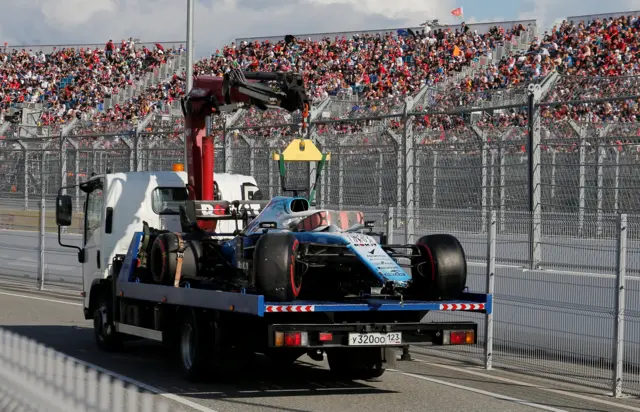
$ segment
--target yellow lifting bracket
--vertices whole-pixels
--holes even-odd
[[[285,177],[286,173],[285,162],[319,162],[316,173],[316,178],[312,188],[309,194],[309,203],[314,202],[316,186],[325,164],[331,157],[331,153],[323,153],[319,150],[311,139],[299,138],[294,138],[282,153],[273,152],[273,160],[279,161],[279,168],[282,190],[286,192],[292,191],[296,197],[299,191],[305,191],[309,189],[308,187],[302,188],[289,188],[285,187]]]
[[[323,159],[326,161],[330,160],[330,153],[326,154],[321,153],[311,139],[299,138],[294,138],[282,153],[273,152],[273,160],[279,161],[282,157],[286,161],[307,162],[322,161]]]

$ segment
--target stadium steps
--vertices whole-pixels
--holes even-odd
[[[139,95],[149,88],[161,83],[163,83],[171,79],[173,75],[186,69],[186,53],[174,56],[168,59],[166,63],[162,65],[150,72],[145,74],[140,80],[129,86],[121,90],[110,98],[105,98],[104,108],[108,109],[129,99]]]

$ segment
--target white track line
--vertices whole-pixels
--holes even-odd
[[[215,410],[189,400],[183,397],[171,393],[167,393],[159,388],[155,387],[134,379],[82,360],[65,355],[70,359],[86,367],[91,368],[120,380],[139,387],[148,391],[173,401],[201,412],[219,412]]]
[[[425,360],[414,358],[415,361],[431,366],[450,370],[497,381],[509,383],[521,386],[529,387],[570,397],[601,404],[636,412],[640,412],[640,407],[635,407],[598,398],[579,394],[564,390],[550,388],[526,382],[519,381],[509,378],[490,375],[485,373],[451,365],[446,365],[429,362]]]
[[[11,293],[5,292],[0,292],[0,295],[4,295],[8,296],[25,298],[30,299],[50,302],[55,303],[70,305],[77,306],[83,306],[83,304],[82,303],[78,303],[72,302],[53,299],[43,298],[34,296],[18,294]]]
[[[84,366],[95,370],[101,373],[108,375],[125,382],[136,386],[180,404],[201,412],[219,412],[215,410],[189,400],[178,395],[172,394],[137,380],[82,360],[65,354],[66,357]],[[63,301],[59,300],[43,298],[33,296],[9,293],[5,292],[0,292],[0,295],[5,295],[49,302],[77,306],[83,306],[83,304]]]
[[[472,387],[455,384],[450,382],[431,378],[419,375],[408,373],[393,369],[387,369],[396,372],[402,375],[434,383],[459,389],[484,395],[497,399],[527,406],[534,408],[552,412],[569,412],[566,410],[552,407],[511,397],[493,392],[486,391]]]

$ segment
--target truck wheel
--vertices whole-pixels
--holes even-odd
[[[101,350],[108,352],[116,351],[122,348],[122,336],[116,331],[115,326],[112,320],[112,305],[105,296],[101,293],[96,302],[93,313],[94,334],[97,345]]]
[[[277,349],[277,350],[268,351],[267,355],[271,361],[281,366],[288,366],[293,365],[300,356],[304,353],[297,350]]]
[[[172,285],[175,278],[177,266],[177,256],[179,245],[179,239],[176,233],[170,232],[158,235],[151,248],[150,257],[150,271],[154,282],[158,284],[167,285]],[[199,264],[202,253],[202,244],[196,240],[190,239],[185,239],[186,235],[182,233],[184,244],[184,255],[181,272],[182,276],[196,276],[199,271]]]
[[[358,349],[338,349],[327,352],[328,362],[331,372],[341,378],[366,380],[378,378],[384,374],[385,370],[383,363],[383,348],[360,348]]]
[[[193,382],[201,381],[213,376],[217,372],[214,360],[218,357],[218,352],[214,343],[216,339],[216,330],[215,325],[204,316],[199,316],[194,311],[190,311],[185,314],[180,328],[179,337],[179,351],[182,369],[186,380]]]
[[[257,242],[254,253],[253,262],[254,277],[258,293],[263,294],[268,302],[285,302],[294,300],[299,296],[302,286],[302,277],[296,259],[299,243],[296,237],[289,233],[278,232],[280,233],[268,233],[262,236]]]
[[[465,253],[459,241],[453,236],[446,234],[438,234],[421,237],[416,244],[421,253],[412,258],[412,283],[409,294],[419,299],[435,300],[446,299],[459,299],[466,285],[467,277],[467,266]]]

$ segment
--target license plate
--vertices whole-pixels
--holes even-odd
[[[393,333],[349,333],[349,346],[377,346],[402,345],[402,333],[395,332]]]

